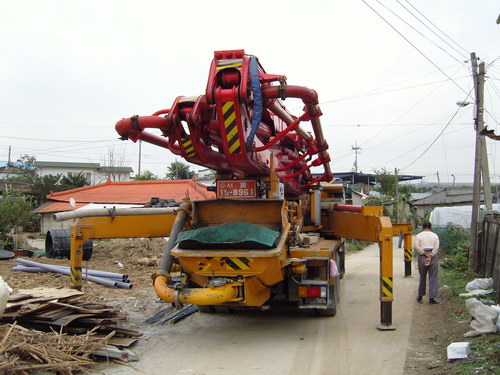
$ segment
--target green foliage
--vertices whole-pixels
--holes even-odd
[[[346,247],[347,251],[359,251],[373,243],[369,241],[360,240],[356,239],[351,239],[347,238],[345,244],[346,242]]]
[[[190,169],[190,165],[182,162],[183,161],[174,161],[174,162],[170,164],[167,168],[166,179],[170,180],[185,179],[190,179],[194,176],[194,172],[189,170]]]
[[[46,195],[62,190],[62,187],[59,182],[61,178],[61,174],[56,175],[48,175],[40,177],[36,177],[32,185],[32,193],[36,198],[38,203],[40,204],[46,201]]]
[[[376,179],[380,186],[377,189],[381,194],[386,196],[391,197],[395,195],[396,187],[396,179],[394,174],[388,171],[384,168],[379,170],[375,170]]]
[[[490,334],[466,339],[471,343],[471,353],[467,360],[460,361],[456,362],[456,368],[453,374],[465,375],[478,373],[477,368],[482,367],[480,373],[489,374],[498,374],[500,370],[500,356],[498,350],[498,339],[497,335]],[[449,298],[451,305],[451,311],[464,310],[464,299],[458,295],[465,292],[465,285],[474,278],[474,275],[469,275],[457,269],[451,269],[445,268],[440,270],[440,277],[441,283],[448,286],[449,294]],[[471,317],[467,310],[458,314],[451,314],[456,318],[462,321],[469,321]],[[490,295],[486,298],[495,298]]]
[[[10,235],[11,232],[17,233],[18,229],[27,224],[38,216],[33,213],[31,208],[32,204],[31,200],[26,196],[20,193],[10,193],[5,193],[0,200],[0,247],[4,246],[7,244],[12,244],[12,238]]]
[[[36,158],[27,154],[22,154],[17,161],[14,166],[19,169],[19,175],[9,178],[10,181],[16,182],[33,183],[36,177],[36,168],[35,166]]]
[[[68,190],[76,188],[83,187],[87,185],[87,181],[84,172],[79,172],[81,173],[73,173],[67,176],[63,176],[60,181],[60,189],[63,190]]]
[[[439,236],[440,244],[440,248],[448,255],[453,255],[459,253],[464,248],[469,245],[470,239],[470,232],[460,226],[449,223],[444,227],[433,227],[433,231]]]
[[[140,174],[138,174],[135,176],[134,176],[133,180],[138,181],[157,180],[159,180],[159,177],[148,170],[146,170]]]

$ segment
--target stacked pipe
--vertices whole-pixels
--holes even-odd
[[[127,274],[122,274],[104,271],[88,269],[82,269],[82,278],[86,280],[100,284],[105,286],[112,287],[131,289],[132,285]],[[12,268],[13,271],[17,271],[37,273],[42,272],[52,272],[66,275],[70,275],[70,268],[65,266],[60,266],[40,263],[24,259],[18,258],[17,257],[16,262],[21,263]]]

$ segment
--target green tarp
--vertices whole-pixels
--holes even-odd
[[[188,230],[179,233],[176,242],[181,249],[269,249],[274,247],[280,232],[250,223],[238,222],[228,222],[217,226],[206,227],[198,229]]]

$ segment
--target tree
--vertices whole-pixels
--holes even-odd
[[[62,190],[68,190],[76,188],[83,187],[87,185],[87,181],[84,173],[82,172],[78,172],[80,173],[72,173],[66,176],[63,176],[60,181],[61,189]]]
[[[395,196],[396,188],[396,178],[394,174],[388,171],[384,168],[379,170],[375,170],[376,180],[381,185],[377,189],[380,193],[386,196],[391,197]]]
[[[170,180],[185,179],[190,179],[194,176],[194,172],[189,170],[190,169],[190,165],[182,162],[183,161],[174,161],[174,162],[170,164],[167,168],[166,179]]]
[[[32,203],[30,198],[20,193],[15,193],[11,192],[9,193],[5,193],[0,199],[0,248],[10,244],[14,243],[14,247],[18,247],[15,241],[19,228],[21,228],[35,218],[37,215],[33,213],[31,207]],[[13,231],[14,236],[10,235]]]
[[[11,163],[11,166],[16,167],[19,171],[17,176],[10,177],[10,181],[18,182],[33,183],[36,178],[36,169],[35,165],[36,159],[35,157],[27,154],[23,154],[18,158],[16,163]]]
[[[138,181],[157,180],[159,180],[159,177],[148,170],[146,170],[143,172],[133,177],[133,180]]]
[[[47,200],[46,195],[63,190],[59,182],[61,178],[61,174],[57,175],[47,175],[40,177],[36,177],[35,181],[33,182],[31,187],[32,189],[32,193],[36,198],[39,204],[43,203]]]
[[[117,147],[113,146],[108,148],[107,152],[101,159],[102,168],[103,168],[105,172],[106,178],[112,181],[120,181],[125,180],[125,176],[120,172],[121,168],[125,167],[126,162],[126,158],[125,149],[122,147]]]

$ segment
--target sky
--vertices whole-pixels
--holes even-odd
[[[178,95],[203,95],[213,52],[217,50],[240,49],[257,57],[267,73],[286,75],[288,84],[305,86],[317,90],[323,115],[321,120],[335,172],[352,171],[355,158],[354,145],[359,146],[358,171],[369,173],[382,169],[423,176],[426,182],[461,182],[472,182],[475,144],[472,106],[458,107],[456,101],[474,101],[469,53],[474,52],[486,65],[485,104],[485,124],[500,135],[500,25],[495,24],[500,12],[499,0],[336,0],[227,2],[223,1],[181,1],[74,0],[14,1],[0,0],[0,132],[0,161],[7,161],[10,145],[12,161],[24,154],[35,156],[38,161],[105,162],[110,151],[124,155],[126,164],[138,171],[138,143],[120,141],[114,129],[116,121],[135,114],[148,115],[159,109],[169,108]],[[143,142],[141,168],[162,176],[175,157],[167,150]],[[500,183],[500,148],[497,142],[487,139],[491,183]],[[297,117],[302,113],[302,102],[290,98],[284,104]],[[203,169],[193,164],[193,170]]]

